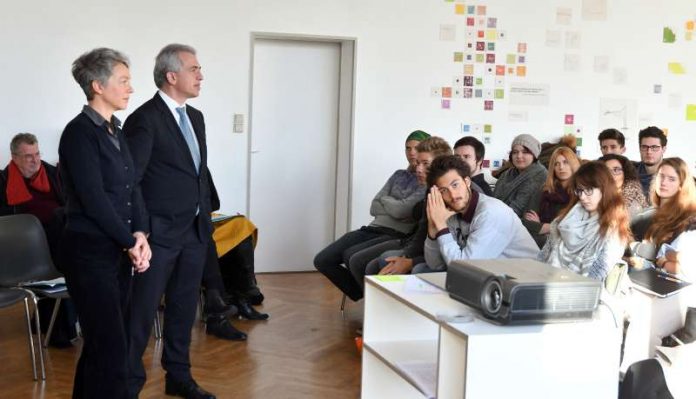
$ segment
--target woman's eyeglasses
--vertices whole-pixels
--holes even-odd
[[[610,172],[614,175],[619,175],[623,173],[623,169],[620,167],[612,167],[614,168],[609,168]]]
[[[582,194],[583,194],[588,197],[592,195],[595,189],[596,188],[593,187],[589,188],[578,188],[574,190],[574,193],[576,197],[580,198]]]

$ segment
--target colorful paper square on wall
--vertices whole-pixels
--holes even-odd
[[[574,115],[570,114],[566,114],[564,118],[564,123],[567,125],[572,125],[574,122]]]
[[[451,87],[442,87],[442,97],[445,98],[451,98],[452,94],[452,90]]]
[[[455,4],[455,14],[461,15],[465,14],[466,10],[465,5],[463,4]]]
[[[527,43],[518,43],[518,53],[526,53],[527,49]]]
[[[444,109],[450,109],[450,100],[448,99],[442,99],[441,102],[441,108]]]
[[[493,53],[487,53],[486,56],[486,63],[495,63],[495,54]]]
[[[516,68],[516,72],[517,76],[524,77],[526,76],[526,66],[517,66]]]
[[[495,96],[494,94],[495,99],[503,99],[504,97],[504,90],[502,89],[495,89]]]
[[[484,110],[491,111],[489,110],[493,110],[493,100],[485,100],[484,103]]]
[[[463,62],[463,58],[464,58],[463,52],[454,52],[454,62]]]
[[[486,6],[482,6],[480,5],[476,7],[477,15],[486,15]]]

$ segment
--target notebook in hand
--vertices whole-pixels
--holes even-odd
[[[681,280],[673,276],[654,268],[648,268],[630,273],[628,274],[635,287],[640,290],[660,297],[668,297],[678,292],[692,283]]]

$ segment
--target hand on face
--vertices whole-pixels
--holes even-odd
[[[448,227],[446,222],[448,218],[455,214],[455,212],[451,210],[446,206],[442,195],[439,191],[438,187],[432,186],[427,200],[427,215],[429,223],[429,236],[434,237],[437,232]]]

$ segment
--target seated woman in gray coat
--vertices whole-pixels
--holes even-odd
[[[520,134],[512,141],[509,159],[513,167],[505,171],[497,180],[494,191],[494,196],[512,208],[515,213],[521,217],[530,206],[531,198],[540,190],[547,178],[547,169],[537,161],[541,148],[539,141],[529,134]]]

